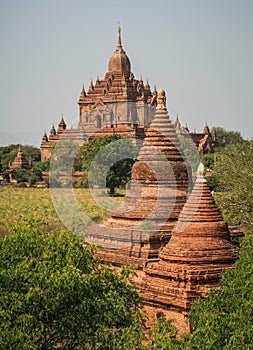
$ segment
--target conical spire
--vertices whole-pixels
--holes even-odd
[[[48,142],[48,137],[45,129],[44,134],[42,138],[43,143],[44,142]]]
[[[146,90],[150,90],[149,80],[147,78],[145,88]]]
[[[62,113],[61,119],[58,125],[58,132],[62,130],[65,130],[66,128],[66,124],[64,120],[63,114]]]
[[[118,36],[116,49],[117,51],[121,51],[122,50],[121,35],[121,30],[120,23],[118,23]]]
[[[209,127],[207,123],[207,121],[203,130],[203,134],[208,135],[210,132]]]
[[[80,98],[82,98],[86,97],[86,93],[84,88],[84,84],[83,83],[82,89],[80,94]]]
[[[50,136],[56,135],[56,131],[53,123],[50,131]]]
[[[229,233],[226,225],[216,204],[204,177],[205,170],[203,164],[200,164],[197,174],[197,179],[194,187],[184,207],[179,216],[178,221],[174,227],[170,241],[159,254],[160,261],[149,265],[145,271],[146,275],[142,282],[143,290],[142,296],[144,297],[147,289],[149,299],[154,294],[157,302],[167,300],[167,304],[176,308],[188,310],[195,298],[200,297],[205,297],[206,293],[213,287],[217,287],[223,270],[228,267],[232,267],[237,257],[237,253],[229,238]],[[167,286],[163,290],[157,293],[157,285]]]
[[[119,74],[122,76],[124,71],[126,78],[129,78],[131,71],[131,67],[129,59],[123,49],[121,41],[121,28],[119,24],[118,26],[118,36],[116,48],[111,57],[108,64],[108,72],[114,74]]]
[[[90,78],[89,92],[94,90],[93,80],[91,79]]]

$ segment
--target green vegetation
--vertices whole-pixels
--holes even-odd
[[[253,141],[244,140],[239,132],[229,131],[218,127],[212,129],[217,133],[219,146],[216,150],[214,154],[207,154],[203,156],[202,160],[207,170],[211,172],[211,176],[207,177],[207,181],[210,188],[215,191],[215,199],[217,204],[221,210],[225,221],[232,226],[236,226],[246,234],[253,232],[253,145]]]
[[[221,209],[225,220],[230,224],[240,226],[244,233],[253,233],[253,141],[245,141],[238,144],[225,147],[217,156],[216,162],[213,168],[213,175],[216,179],[216,188],[218,192],[215,196],[218,205]]]
[[[50,189],[0,187],[0,235],[0,311],[0,349],[117,349],[125,349],[148,350],[152,349],[191,350],[223,350],[253,349],[253,264],[253,180],[253,141],[243,140],[240,133],[227,131],[221,128],[215,128],[216,133],[220,138],[220,145],[214,155],[203,155],[203,162],[212,173],[208,180],[215,192],[215,198],[228,224],[240,226],[247,235],[241,242],[240,256],[234,268],[225,270],[221,280],[220,288],[210,292],[205,300],[196,300],[190,311],[189,316],[192,332],[181,339],[176,338],[177,331],[171,321],[159,320],[152,329],[147,329],[141,301],[135,288],[132,284],[133,268],[124,268],[119,274],[93,257],[93,247],[84,245],[79,238],[65,230],[53,206]],[[115,161],[115,155],[121,153],[127,155],[132,151],[126,147],[126,152],[116,147],[119,138],[113,135],[112,141],[96,140],[87,151],[83,148],[74,162],[74,168],[88,171],[94,157],[98,153],[99,174],[103,174],[103,167]],[[75,195],[81,208],[91,219],[100,222],[108,218],[108,212],[96,203],[88,189],[75,189]],[[8,146],[7,153],[3,152],[5,148],[0,148],[1,170],[9,157],[14,156],[14,147]],[[132,164],[121,164],[122,169],[129,169],[121,176],[115,168],[114,178],[120,177],[118,184],[127,181]],[[38,168],[38,174],[46,165],[34,160],[33,165],[34,169]],[[108,141],[112,148],[105,148],[103,153],[100,143]],[[188,159],[193,165],[197,160],[189,152]],[[61,161],[64,165],[65,150],[63,148]],[[122,197],[116,197],[115,201],[121,201]],[[109,176],[106,180],[109,187]]]
[[[0,332],[0,349],[82,349],[121,350],[138,349],[142,350],[157,349],[176,349],[180,342],[174,338],[177,332],[171,321],[159,320],[152,330],[147,330],[141,300],[136,289],[133,285],[132,280],[134,269],[126,266],[119,272],[93,258],[94,248],[84,244],[80,239],[68,231],[58,231],[52,232],[39,221],[33,220],[27,220],[21,224],[14,226],[10,234],[0,240],[0,313],[1,317]]]
[[[123,268],[121,272],[117,273],[109,267],[101,265],[93,256],[93,248],[89,246],[83,246],[82,241],[71,233],[67,231],[54,232],[47,232],[35,221],[28,221],[21,225],[15,226],[10,234],[0,241],[0,313],[1,317],[0,332],[0,349],[52,349],[56,348],[67,349],[129,349],[139,347],[142,337],[142,329],[143,317],[140,312],[141,301],[136,290],[130,282],[133,271],[130,267]]]
[[[50,189],[46,188],[28,188],[0,187],[0,210],[1,214],[0,221],[0,227],[2,230],[9,231],[12,226],[28,218],[33,217],[47,222],[51,228],[64,228],[54,208],[51,196]],[[109,216],[108,211],[95,202],[89,190],[87,189],[75,189],[74,192],[81,209],[93,220],[100,222],[106,220]],[[117,197],[113,199],[115,202],[123,200],[123,197]]]
[[[178,135],[178,138],[180,146],[181,149],[187,162],[189,163],[191,167],[193,172],[195,172],[197,169],[200,162],[200,157],[197,149],[195,144],[192,139],[189,135]]]
[[[148,330],[145,325],[145,320],[141,301],[136,289],[132,284],[133,268],[123,267],[122,271],[118,272],[94,259],[92,246],[85,246],[79,238],[67,231],[54,230],[54,232],[37,220],[27,220],[12,228],[11,233],[0,240],[0,349],[52,349],[56,348],[67,349],[127,349],[148,350],[152,349],[193,350],[197,349],[210,350],[222,349],[227,350],[252,349],[253,337],[253,271],[252,267],[253,255],[253,237],[249,236],[243,239],[240,256],[234,269],[229,269],[224,272],[219,289],[211,292],[205,300],[197,300],[190,311],[189,317],[193,333],[184,336],[182,340],[175,338],[177,331],[170,321],[159,320],[152,329]]]
[[[218,141],[218,149],[220,149],[232,144],[239,144],[244,141],[244,140],[240,132],[227,130],[223,128],[219,127],[215,127],[211,129],[213,133],[214,131]]]
[[[228,269],[223,273],[219,289],[211,292],[205,300],[197,300],[191,309],[189,316],[192,327],[192,334],[187,337],[184,343],[186,349],[214,350],[218,349],[231,350],[243,349],[244,350],[253,348],[253,287],[253,236],[246,236],[242,242],[241,246],[240,257],[237,261],[234,270]]]
[[[119,187],[130,181],[132,166],[137,155],[137,149],[133,147],[131,140],[125,138],[121,138],[119,135],[115,134],[114,135],[92,139],[94,140],[82,146],[75,160],[74,167],[75,170],[81,170],[87,172],[89,171],[89,180],[92,186],[96,185],[104,187],[105,186],[109,188],[111,193],[114,193],[115,187]]]

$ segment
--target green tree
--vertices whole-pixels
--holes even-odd
[[[39,148],[29,145],[24,145],[23,147],[22,145],[22,150],[23,154],[27,160],[30,165],[32,166],[34,163],[42,161],[41,160],[41,153]]]
[[[178,137],[179,143],[185,157],[185,160],[191,165],[192,171],[196,171],[198,166],[200,162],[200,157],[196,146],[192,139],[189,135],[179,135]]]
[[[217,203],[221,209],[225,219],[230,225],[240,225],[245,232],[253,232],[253,171],[252,173],[253,165],[253,141],[244,141],[235,145],[230,145],[224,148],[223,151],[217,154],[216,161],[213,171],[213,175],[217,177],[218,183],[218,192],[215,197]]]
[[[205,167],[207,171],[209,171],[213,169],[215,162],[216,158],[216,154],[214,153],[210,153],[208,154],[204,154],[202,157],[201,161]]]
[[[4,171],[8,169],[9,164],[12,163],[16,156],[18,151],[18,144],[12,144],[12,145],[0,147],[0,171]]]
[[[89,143],[85,144],[81,147],[79,152],[75,160],[75,170],[89,171],[90,166],[98,152],[110,143],[118,140],[121,139],[120,135],[116,134],[115,134],[103,137],[95,138],[89,141]]]
[[[44,160],[46,161],[40,161],[33,164],[32,168],[32,172],[36,177],[38,180],[42,180],[42,173],[45,171],[49,171],[49,160]]]
[[[137,155],[137,149],[132,144],[131,140],[126,138],[122,138],[118,135],[114,134],[114,135],[94,139],[89,143],[82,146],[79,156],[82,160],[82,171],[89,171],[89,179],[91,185],[96,185],[103,186],[105,182],[106,187],[110,188],[110,192],[114,193],[114,188],[127,183],[131,178],[131,174],[132,166]]]
[[[242,137],[240,132],[236,131],[230,131],[225,129],[221,127],[214,127],[213,129],[212,127],[212,132],[215,132],[218,142],[218,146],[219,148],[223,148],[231,144],[236,144],[240,143],[244,141],[243,137]]]
[[[12,177],[12,178],[16,180],[18,182],[16,183],[28,182],[30,177],[30,172],[24,169],[14,169],[11,171]]]
[[[120,273],[115,272],[108,266],[101,266],[100,262],[93,257],[93,247],[83,244],[81,240],[69,232],[65,231],[54,233],[44,230],[34,221],[29,221],[18,226],[14,227],[11,233],[0,240],[0,349],[52,349],[56,348],[73,349],[141,349],[141,342],[144,337],[142,325],[143,319],[139,309],[141,305],[140,297],[131,283],[132,269],[123,267]]]
[[[226,269],[223,274],[221,279],[220,288],[211,292],[205,300],[199,300],[194,303],[190,310],[189,317],[192,328],[192,334],[186,337],[184,344],[184,349],[215,350],[219,349],[230,350],[240,350],[252,349],[253,339],[253,270],[252,266],[253,256],[253,236],[248,236],[243,239],[241,246],[240,257],[237,261],[234,269]]]

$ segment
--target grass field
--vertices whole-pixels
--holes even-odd
[[[52,196],[55,194],[50,189],[46,188],[26,188],[0,187],[0,227],[2,232],[10,230],[12,226],[23,221],[24,219],[33,218],[41,220],[53,228],[65,228],[57,212],[59,212],[59,204],[56,211]],[[87,215],[91,219],[96,222],[104,222],[109,216],[109,212],[112,205],[107,203],[108,200],[116,205],[124,198],[122,197],[116,197],[112,199],[105,195],[100,195],[94,200],[89,190],[90,189],[74,189],[74,196],[77,201],[80,211]],[[61,208],[66,207],[65,210],[72,215],[68,200],[65,194],[66,193],[73,190],[62,189],[63,196],[60,200]]]

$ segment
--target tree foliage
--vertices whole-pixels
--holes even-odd
[[[30,173],[30,172],[24,169],[13,169],[11,172],[12,178],[16,180],[17,182],[18,183],[27,182],[29,181]]]
[[[235,145],[230,145],[224,148],[223,151],[218,154],[214,168],[213,174],[217,177],[219,193],[216,194],[217,203],[221,209],[225,219],[229,224],[236,225],[241,225],[242,229],[251,232],[253,231],[253,141],[245,141]]]
[[[189,135],[179,135],[178,138],[180,144],[180,148],[181,148],[185,157],[185,160],[191,165],[192,171],[196,171],[198,166],[200,162],[200,159],[198,151],[196,146],[192,139]]]
[[[253,339],[253,270],[252,266],[253,256],[253,236],[248,236],[243,239],[241,246],[240,257],[237,261],[234,269],[226,269],[222,276],[220,288],[211,292],[205,300],[198,300],[191,308],[189,315],[190,321],[192,328],[192,334],[185,338],[184,349],[196,349],[211,350],[222,349],[227,350],[248,349],[252,349]]]
[[[140,350],[161,349],[179,349],[181,342],[175,338],[177,331],[170,321],[158,320],[153,329],[147,330],[140,297],[132,282],[133,268],[124,266],[120,273],[94,258],[94,247],[84,244],[79,238],[68,231],[48,232],[39,221],[28,220],[20,225],[14,226],[10,234],[0,239],[0,349],[81,349],[122,350],[136,349]]]
[[[67,349],[130,349],[139,345],[142,338],[142,318],[139,308],[141,304],[137,291],[130,283],[131,268],[124,268],[119,274],[106,266],[101,267],[100,263],[93,256],[93,249],[89,246],[83,246],[79,238],[66,231],[55,233],[43,231],[34,221],[29,221],[21,226],[14,227],[11,234],[0,240],[0,313],[1,317],[0,332],[0,349],[52,349],[56,347]]]
[[[240,132],[227,130],[221,127],[216,127],[212,128],[212,130],[213,133],[214,131],[218,141],[218,148],[220,149],[232,144],[238,144],[244,141],[244,140]]]
[[[96,185],[101,186],[105,185],[110,188],[111,192],[114,192],[114,188],[127,183],[131,178],[131,171],[134,160],[137,156],[137,150],[133,146],[131,140],[123,138],[116,134],[108,136],[94,139],[87,144],[83,145],[76,160],[76,169],[78,169],[77,165],[79,164],[79,169],[81,163],[81,170],[89,172],[89,178],[91,185]]]

